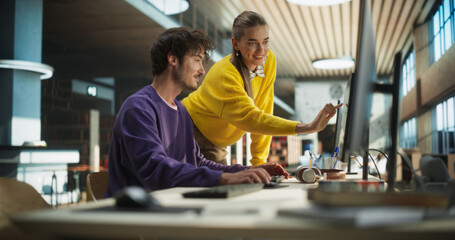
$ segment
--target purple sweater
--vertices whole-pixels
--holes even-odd
[[[150,85],[143,88],[126,99],[119,111],[115,121],[110,147],[108,168],[109,172],[109,182],[106,197],[111,197],[117,191],[125,187],[134,185],[143,187],[150,191],[174,187],[190,187],[213,186],[218,185],[222,172],[237,172],[248,168],[240,165],[225,166],[206,159],[200,152],[199,147],[194,138],[193,123],[185,107],[176,100],[173,101],[178,107],[178,111],[170,108]]]

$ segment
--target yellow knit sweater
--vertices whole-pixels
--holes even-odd
[[[291,135],[295,134],[295,129],[298,122],[284,119],[279,117],[273,116],[273,107],[274,83],[276,76],[276,57],[270,49],[264,67],[264,78],[256,77],[252,79],[252,88],[254,100],[249,97],[244,89],[244,84],[241,75],[230,61],[231,55],[227,56],[220,61],[213,65],[207,74],[201,86],[187,97],[183,101],[195,124],[204,136],[214,144],[219,147],[223,147],[231,145],[237,141],[246,132],[250,132],[252,140],[251,147],[252,159],[249,161],[254,165],[265,163],[268,156],[271,140],[271,135]]]

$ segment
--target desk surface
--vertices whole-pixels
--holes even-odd
[[[33,212],[17,215],[12,219],[18,226],[28,233],[72,237],[141,237],[204,238],[239,238],[292,239],[356,239],[360,238],[377,239],[434,239],[435,235],[439,239],[453,239],[455,235],[455,218],[434,219],[422,221],[423,209],[379,208],[345,209],[341,210],[312,205],[305,194],[309,188],[315,188],[317,184],[303,184],[294,179],[290,179],[283,183],[289,187],[273,189],[265,189],[250,194],[227,199],[184,199],[180,193],[202,188],[174,188],[150,193],[166,207],[203,207],[202,213],[198,214],[192,211],[180,213],[124,212],[99,210],[99,208],[113,206],[115,199],[107,199],[100,201],[63,209]],[[378,217],[378,212],[390,214],[394,216],[385,219]],[[290,212],[296,211],[296,215],[281,213]],[[393,226],[388,225],[395,221],[400,223]],[[326,218],[333,213],[333,219]]]

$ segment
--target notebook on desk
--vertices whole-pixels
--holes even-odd
[[[406,224],[420,222],[425,220],[451,218],[455,217],[455,211],[448,211],[445,209],[434,209],[398,206],[355,207],[338,207],[314,205],[310,207],[297,209],[285,209],[279,210],[278,215],[285,217],[293,217],[301,219],[307,218],[318,222],[340,228],[351,226],[362,228],[380,227],[389,226],[395,226],[401,224]]]
[[[447,194],[427,193],[405,192],[344,192],[340,191],[336,192],[327,191],[316,189],[310,189],[308,192],[308,199],[316,204],[330,206],[399,206],[422,207],[447,208],[449,204],[449,197]]]

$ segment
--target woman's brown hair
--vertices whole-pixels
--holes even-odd
[[[249,28],[257,26],[269,26],[263,17],[263,16],[255,12],[251,11],[244,11],[236,17],[233,23],[232,30],[232,37],[238,41],[242,38],[245,33],[245,28]],[[249,69],[242,60],[242,56],[240,51],[236,51],[233,46],[231,57],[231,63],[234,65],[241,75],[245,86],[245,90],[250,97],[253,98],[252,89],[250,79]]]

